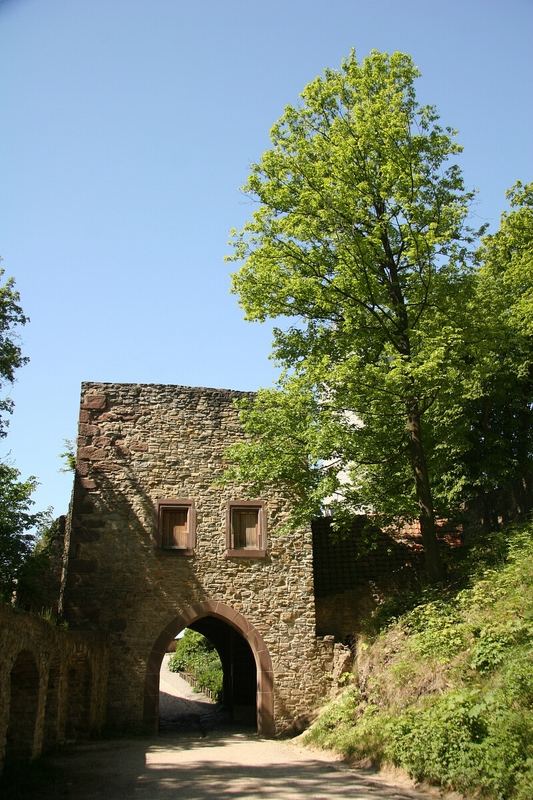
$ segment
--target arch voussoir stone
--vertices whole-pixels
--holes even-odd
[[[196,604],[185,609],[169,623],[165,627],[156,639],[147,663],[145,683],[144,710],[144,723],[149,730],[157,729],[159,713],[158,703],[159,697],[159,677],[162,658],[167,648],[169,641],[185,628],[206,617],[218,619],[235,629],[247,642],[255,659],[257,671],[257,691],[256,696],[257,730],[262,736],[273,736],[275,732],[274,719],[273,673],[272,662],[266,646],[261,636],[240,612],[223,603],[209,600]]]

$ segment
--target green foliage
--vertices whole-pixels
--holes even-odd
[[[206,637],[190,629],[186,629],[184,636],[177,640],[175,653],[170,657],[168,666],[169,670],[175,672],[189,672],[195,679],[199,691],[209,690],[217,700],[221,697],[223,685],[223,671],[219,656],[215,648]]]
[[[481,673],[489,672],[504,663],[507,652],[510,648],[530,639],[533,631],[533,626],[521,620],[504,620],[496,624],[488,624],[476,632],[476,641],[471,650],[470,666]]]
[[[25,481],[19,481],[20,473],[16,469],[5,464],[0,464],[0,600],[10,601],[19,574],[30,555],[36,538],[35,528],[45,519],[46,514],[30,512],[33,501],[31,496],[36,486],[36,480],[32,477]]]
[[[23,356],[17,340],[16,328],[20,325],[24,325],[28,320],[21,310],[19,293],[15,290],[13,278],[4,279],[4,270],[0,267],[0,388],[3,388],[5,382],[13,383],[15,370],[27,362],[27,358]],[[2,415],[6,413],[11,413],[13,406],[10,398],[0,398],[0,436],[6,436],[5,426],[6,422]]]
[[[64,529],[61,523],[61,518],[53,519],[51,509],[36,515],[36,523],[35,539],[31,551],[18,571],[16,600],[19,607],[39,613],[53,622],[53,613],[50,609],[56,605],[59,595],[59,586],[64,543],[63,538]]]
[[[456,403],[460,418],[447,446],[457,445],[457,431],[462,435],[462,442],[456,452],[461,457],[465,497],[480,491],[489,491],[511,483],[517,486],[527,478],[531,468],[533,418],[531,405],[533,368],[533,201],[533,183],[524,186],[519,182],[507,193],[512,209],[503,214],[499,230],[484,239],[477,255],[480,267],[476,276],[475,293],[470,305],[470,312],[475,322],[475,339],[470,347],[475,357],[471,364],[470,387],[462,403]],[[519,505],[528,506],[518,495]]]
[[[445,663],[465,647],[465,626],[461,622],[461,618],[453,604],[440,601],[433,601],[417,607],[402,618],[402,622],[407,632],[411,634],[409,648],[415,657],[434,658]]]
[[[64,442],[65,450],[59,454],[63,462],[63,466],[60,471],[66,473],[75,471],[76,467],[76,461],[75,444],[73,440],[69,439],[65,439]]]
[[[32,500],[31,496],[36,486],[36,479],[31,477],[24,481],[20,481],[20,473],[13,467],[6,464],[0,464],[0,600],[7,601],[11,599],[19,573],[31,551],[35,536],[32,529],[44,519],[42,514],[31,513]],[[23,325],[28,321],[21,308],[19,295],[14,286],[14,280],[10,278],[4,279],[4,270],[0,268],[0,390],[4,389],[5,383],[13,383],[16,369],[28,361],[22,354],[16,330],[18,326]],[[12,400],[3,396],[0,400],[0,437],[5,436],[7,423],[3,415],[12,412],[13,407]]]
[[[319,723],[313,726],[305,738],[306,742],[321,747],[332,748],[348,757],[377,766],[384,762],[386,749],[383,729],[386,728],[386,719],[377,706],[363,702],[360,693],[355,689],[350,689],[343,693],[342,697],[328,706],[321,715]]]
[[[373,52],[359,64],[353,52],[338,71],[328,70],[304,88],[300,107],[289,106],[271,131],[272,146],[253,167],[245,189],[259,204],[249,223],[234,238],[234,259],[242,264],[232,284],[249,320],[282,319],[284,327],[275,328],[273,355],[283,369],[277,389],[259,392],[255,406],[244,404],[243,421],[250,440],[233,448],[231,478],[239,477],[258,491],[275,482],[297,503],[296,521],[320,511],[326,497],[338,524],[358,510],[371,507],[386,520],[421,517],[426,550],[431,546],[435,562],[432,490],[441,508],[448,508],[461,476],[451,476],[452,461],[445,465],[434,428],[460,389],[465,371],[465,333],[469,328],[468,303],[473,294],[472,233],[464,224],[472,194],[465,190],[459,167],[452,160],[461,152],[453,130],[440,126],[435,108],[417,104],[414,85],[419,73],[408,55]],[[456,407],[452,404],[447,422],[451,422]],[[434,405],[442,399],[438,415]]]
[[[490,295],[491,308],[499,308],[501,321],[507,328],[518,330],[525,337],[533,336],[533,182],[525,185],[518,181],[507,193],[512,210],[503,214],[498,232],[485,238],[479,253],[479,258],[482,265],[480,273],[480,294]]]
[[[533,569],[533,523],[492,534],[483,545],[474,545],[462,565],[462,578],[470,571],[471,585],[452,591],[439,601],[434,597],[389,622],[371,644],[359,648],[359,689],[352,688],[327,708],[306,736],[310,742],[333,749],[362,763],[393,763],[408,771],[411,776],[463,792],[478,793],[486,798],[530,798],[533,789],[530,747],[533,733],[532,599]]]
[[[491,797],[511,797],[524,774],[533,727],[531,717],[522,710],[509,709],[504,692],[482,695],[480,690],[458,689],[434,700],[424,708],[413,709],[400,716],[389,726],[390,742],[388,754],[392,761],[405,767],[413,777],[444,785],[462,791],[477,789]]]
[[[247,483],[254,494],[274,485],[291,497],[295,525],[321,512],[325,503],[333,512],[336,527],[343,528],[354,513],[371,508],[380,522],[420,518],[424,544],[434,578],[439,572],[433,521],[436,514],[447,517],[462,510],[465,501],[523,479],[531,465],[531,363],[533,186],[518,184],[509,192],[513,210],[502,218],[500,232],[486,238],[477,254],[472,251],[480,234],[465,225],[472,193],[466,192],[456,158],[460,152],[453,129],[441,127],[435,108],[417,104],[414,85],[419,73],[408,55],[373,52],[359,63],[352,52],[339,71],[327,70],[304,89],[299,106],[289,106],[271,131],[271,147],[252,168],[245,190],[257,204],[252,218],[234,237],[234,260],[240,263],[232,284],[249,321],[280,320],[274,334],[273,356],[282,369],[277,388],[259,391],[255,402],[243,401],[242,420],[249,439],[230,450],[228,479]]]

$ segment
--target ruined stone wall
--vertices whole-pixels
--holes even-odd
[[[34,615],[16,610],[4,604],[0,604],[0,770],[4,762],[30,759],[56,744],[97,734],[103,726],[105,711],[108,662],[106,644],[102,637],[94,633],[81,634],[58,627]]]
[[[374,525],[371,517],[361,515],[353,520],[349,531],[335,533],[330,516],[313,520],[313,554],[317,632],[322,635],[334,635],[339,641],[351,641],[360,633],[377,605],[388,597],[411,591],[419,585],[423,571],[423,548],[419,522],[407,523],[381,530]],[[442,519],[436,521],[438,539],[442,550],[462,546],[462,525]]]
[[[382,531],[368,524],[370,520],[363,516],[353,522],[351,530],[342,534],[337,534],[333,531],[331,518],[324,517],[313,521],[313,552],[317,632],[322,635],[333,635],[340,641],[351,642],[361,631],[361,627],[380,601],[392,594],[408,591],[416,580],[421,565],[419,548],[410,531],[404,530],[398,532]]]
[[[255,630],[268,650],[272,665],[271,688],[273,692],[275,729],[280,732],[309,710],[324,696],[333,643],[316,640],[311,530],[284,536],[279,530],[288,510],[281,496],[264,497],[268,531],[268,550],[263,558],[226,557],[226,510],[228,500],[253,500],[243,487],[220,487],[216,482],[223,472],[224,453],[229,444],[243,437],[234,403],[242,392],[172,386],[84,383],[82,389],[76,478],[70,532],[69,559],[64,592],[64,611],[71,625],[109,633],[112,657],[109,686],[107,723],[119,728],[138,727],[143,719],[143,689],[155,640],[179,618],[192,619],[191,609],[218,603],[235,611]],[[157,542],[156,503],[164,498],[187,498],[194,501],[197,519],[197,539],[192,557],[161,549]]]

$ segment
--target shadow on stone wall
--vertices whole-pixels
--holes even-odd
[[[352,637],[358,635],[378,603],[397,594],[409,592],[419,588],[423,579],[423,550],[419,526],[415,523],[387,531],[376,528],[368,517],[362,515],[355,519],[349,533],[337,534],[333,531],[332,518],[324,517],[313,520],[313,562],[318,635],[332,635],[350,645]],[[481,531],[496,530],[503,525],[526,517],[533,507],[533,478],[520,480],[487,494],[481,495],[467,502],[458,520],[437,520],[437,533],[442,552],[467,544],[469,534]]]
[[[392,594],[410,589],[419,583],[422,567],[422,554],[415,537],[401,538],[372,526],[367,517],[361,516],[355,520],[350,533],[339,535],[333,531],[331,518],[324,517],[313,520],[313,561],[318,635],[333,635],[339,640],[351,644],[351,637],[359,633],[363,622],[380,601]]]

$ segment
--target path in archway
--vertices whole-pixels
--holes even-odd
[[[171,735],[145,740],[117,740],[82,744],[65,753],[46,759],[51,780],[32,795],[16,794],[17,800],[28,800],[37,797],[41,800],[206,800],[295,800],[300,797],[315,800],[421,800],[432,795],[416,791],[344,766],[327,753],[311,751],[290,742],[263,739],[256,734],[213,732],[205,738],[188,735]]]
[[[203,736],[214,729],[229,723],[228,715],[220,705],[214,702],[206,695],[200,692],[196,692],[179,674],[171,672],[168,668],[169,654],[163,658],[160,674],[159,727],[161,733],[176,732],[183,731],[196,732]]]

